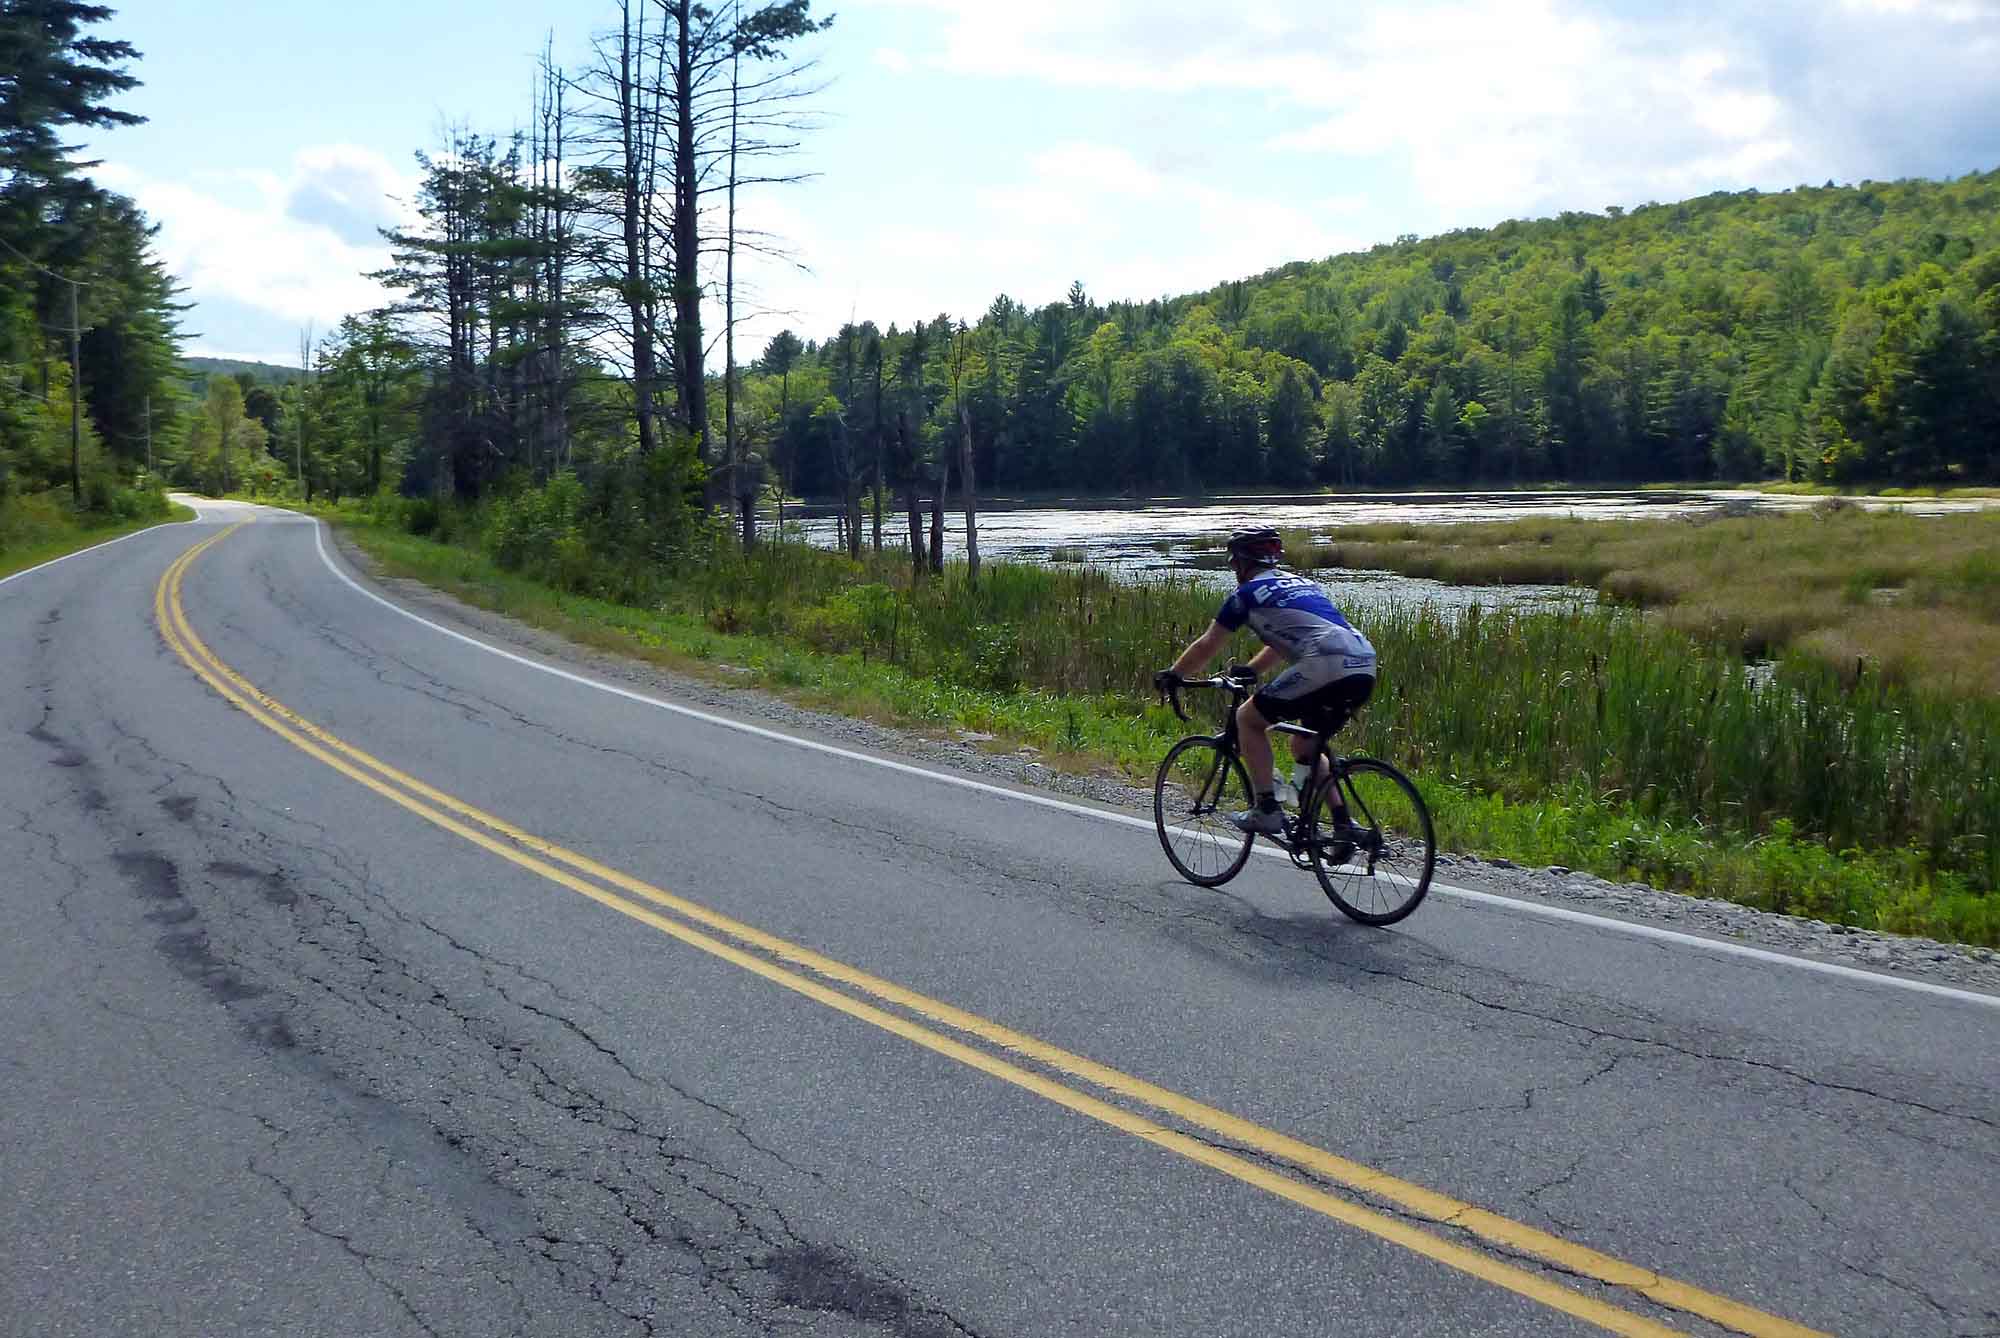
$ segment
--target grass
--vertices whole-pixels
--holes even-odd
[[[1740,656],[1765,659],[1796,649],[1851,677],[1858,666],[1934,694],[2000,698],[2000,512],[1926,517],[1867,511],[1834,503],[1807,513],[1614,522],[1545,518],[1477,525],[1384,524],[1342,527],[1325,536],[1288,535],[1287,546],[1308,566],[1390,570],[1454,584],[1574,584],[1593,587],[1606,598],[1651,609],[1664,625]]]
[[[64,491],[0,500],[0,579],[89,547],[166,522],[193,519],[195,514],[187,508],[161,500],[161,509],[153,512],[145,502],[131,509],[145,509],[141,515],[74,511]]]
[[[1389,668],[1381,692],[1342,743],[1408,765],[1432,799],[1448,847],[1528,863],[1553,863],[1867,927],[2000,944],[2000,847],[1987,835],[2000,830],[2000,705],[1922,695],[1874,670],[1850,681],[1803,653],[1788,657],[1773,681],[1651,619],[1620,610],[1474,613],[1452,620],[1422,606],[1387,611],[1364,622]],[[1148,675],[1208,622],[1215,595],[1186,581],[1125,585],[1092,573],[990,564],[976,588],[958,570],[915,584],[901,560],[855,562],[817,550],[770,544],[750,559],[718,551],[689,556],[643,581],[645,599],[614,600],[537,578],[578,579],[571,567],[509,572],[478,548],[478,525],[458,522],[459,545],[431,541],[348,509],[353,534],[390,575],[408,576],[579,641],[732,682],[752,682],[801,702],[924,730],[993,734],[993,748],[1036,747],[1052,764],[1118,773],[1143,784],[1181,725],[1145,691]]]
[[[1871,497],[1924,499],[1983,498],[2000,496],[2000,487],[1973,485],[1856,485],[1846,486],[1820,483],[1771,481],[1759,482],[1720,483],[1712,481],[1652,482],[1636,485],[1639,492],[1697,492],[1742,491],[1783,495],[1850,498]]]

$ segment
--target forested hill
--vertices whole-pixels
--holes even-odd
[[[287,385],[301,377],[299,368],[259,361],[202,356],[188,356],[181,359],[181,366],[188,380],[199,386],[209,377],[217,374],[248,378],[253,381]]]
[[[909,326],[850,325],[819,346],[776,338],[749,376],[750,426],[769,425],[768,456],[804,492],[837,492],[872,480],[878,444],[892,482],[953,451],[959,430],[954,373],[970,424],[982,487],[1180,488],[1323,482],[1375,485],[1509,479],[1636,480],[1779,477],[1850,481],[1993,481],[2000,473],[2000,170],[1957,179],[1733,194],[1463,231],[1287,267],[1201,294],[1140,304],[1094,304],[1079,283],[1064,300],[1030,310],[1004,296],[967,332],[940,318]]]

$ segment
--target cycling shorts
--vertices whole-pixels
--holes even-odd
[[[1269,722],[1295,721],[1322,733],[1332,734],[1342,728],[1360,707],[1368,701],[1377,683],[1372,664],[1360,672],[1345,666],[1342,655],[1309,656],[1287,667],[1251,698],[1261,715]]]

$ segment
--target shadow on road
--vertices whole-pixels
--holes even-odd
[[[1203,889],[1165,878],[1146,889],[1158,898],[1158,913],[1165,935],[1193,954],[1268,983],[1322,986],[1331,983],[1354,987],[1365,977],[1389,975],[1402,978],[1417,970],[1460,967],[1466,964],[1394,928],[1378,929],[1349,921],[1316,893],[1296,909],[1276,914],[1225,888]]]

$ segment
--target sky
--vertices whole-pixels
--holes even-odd
[[[740,338],[750,356],[781,327],[821,340],[851,318],[903,324],[945,313],[974,319],[1000,293],[1034,306],[1059,299],[1075,279],[1098,301],[1168,296],[1413,234],[1749,188],[1959,175],[2000,165],[2000,0],[1767,0],[1763,3],[1518,0],[919,0],[814,0],[836,23],[801,49],[817,61],[819,125],[790,166],[811,180],[758,191],[743,204],[750,221],[784,240],[792,260],[756,264],[744,277],[756,307]],[[301,337],[386,300],[365,274],[388,258],[376,229],[408,219],[418,150],[435,148],[447,122],[503,136],[527,120],[536,53],[551,38],[557,62],[580,67],[615,10],[608,0],[355,0],[309,5],[212,0],[138,0],[100,28],[139,47],[141,86],[120,103],[149,123],[99,134],[84,147],[98,182],[134,197],[158,226],[157,251],[186,288],[188,351],[295,364]]]

